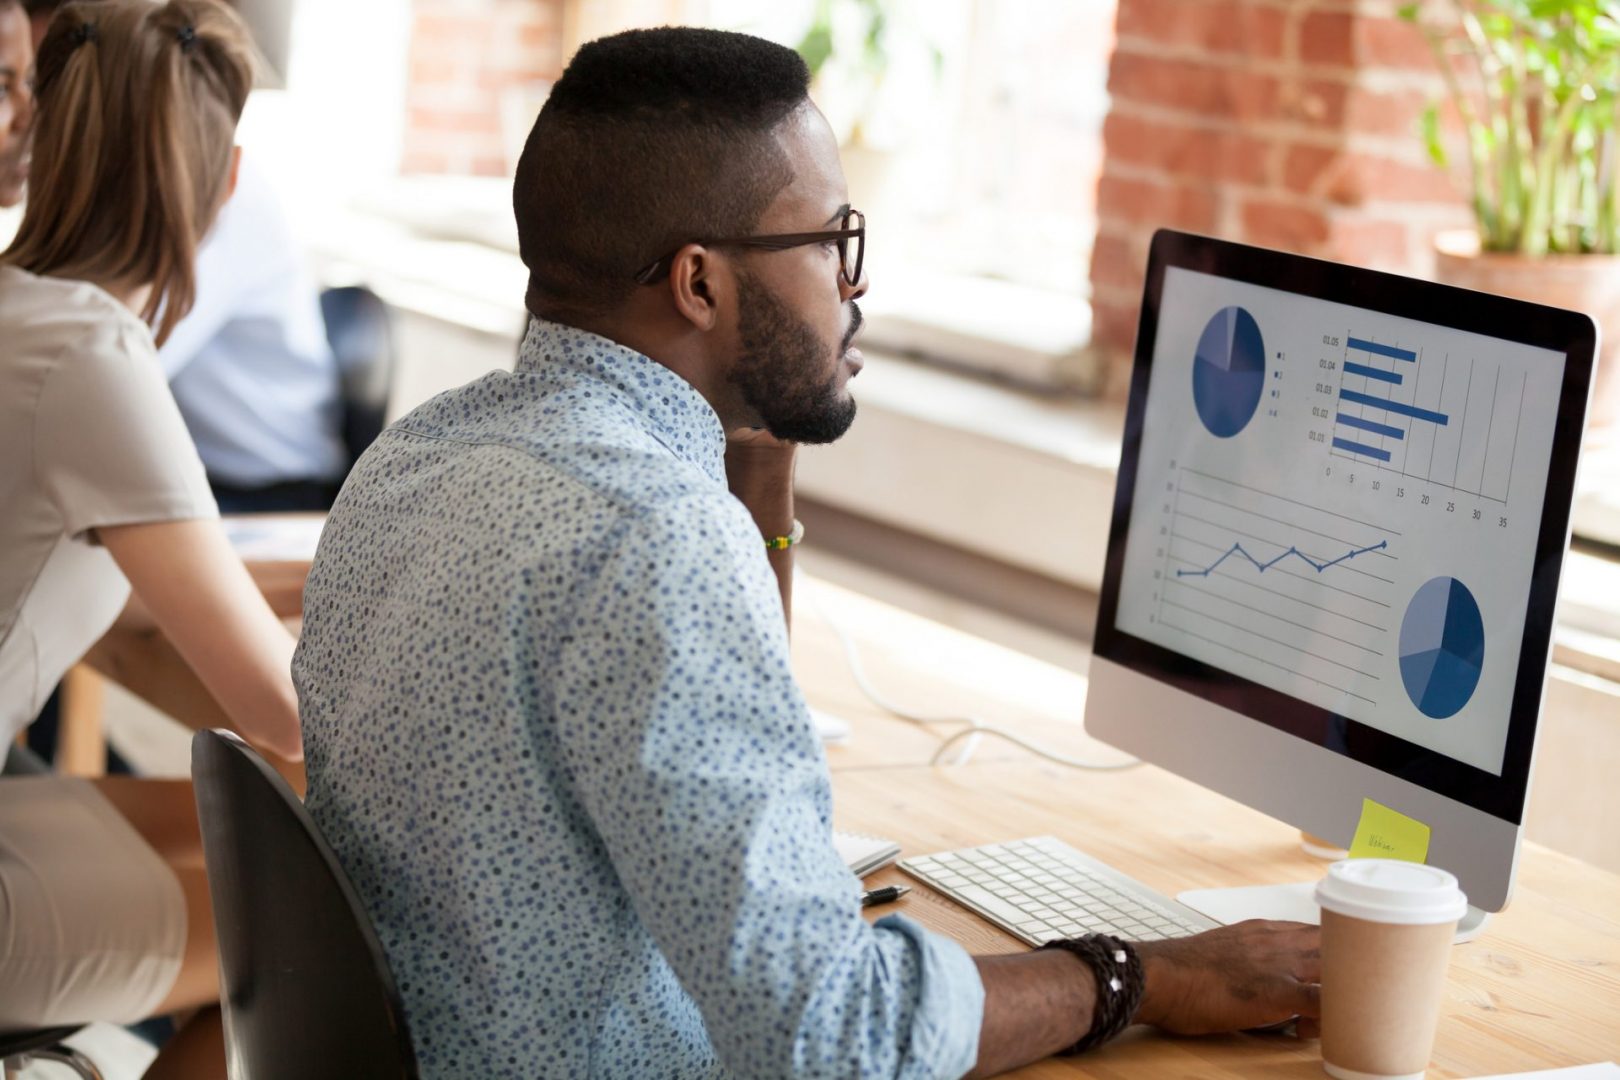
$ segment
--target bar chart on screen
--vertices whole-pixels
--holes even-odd
[[[1333,404],[1313,406],[1313,416],[1332,420],[1330,454],[1503,504],[1510,499],[1529,372],[1464,353],[1375,340],[1352,333],[1342,336],[1342,355],[1322,362],[1337,368],[1338,383],[1318,383],[1318,389],[1331,394]]]

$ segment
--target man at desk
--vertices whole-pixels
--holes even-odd
[[[1316,1011],[1315,928],[1258,922],[1136,948],[1112,941],[980,959],[900,916],[864,923],[854,882],[830,842],[830,775],[791,671],[785,621],[791,583],[794,444],[838,439],[856,414],[846,383],[858,372],[865,219],[850,207],[833,134],[807,97],[808,71],[794,52],[746,35],[669,28],[625,33],[583,47],[552,92],[517,168],[515,203],[533,317],[517,368],[443,394],[394,425],[361,460],[332,513],[306,589],[304,638],[294,664],[305,728],[310,809],[352,876],[387,948],[426,1076],[954,1076],[997,1072],[1116,1032],[1131,1019],[1186,1033],[1246,1028]]]

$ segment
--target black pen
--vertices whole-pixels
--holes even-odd
[[[861,899],[861,907],[868,907],[892,902],[898,899],[910,891],[909,887],[901,885],[878,888],[863,892]]]

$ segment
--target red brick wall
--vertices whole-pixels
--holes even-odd
[[[564,0],[412,0],[413,28],[410,50],[406,129],[401,167],[402,173],[509,176],[508,145],[503,130],[503,106],[509,110],[512,97],[532,99],[534,86],[557,79],[562,69]]]
[[[1417,130],[1418,118],[1438,85],[1428,48],[1415,29],[1395,19],[1391,0],[1119,0],[1118,41],[1110,72],[1111,111],[1104,129],[1105,166],[1098,194],[1099,231],[1091,265],[1096,341],[1121,375],[1135,334],[1148,243],[1156,227],[1167,226],[1390,270],[1426,273],[1432,264],[1429,245],[1434,231],[1468,222],[1457,184],[1428,164]]]

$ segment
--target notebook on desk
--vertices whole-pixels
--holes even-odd
[[[886,839],[839,831],[835,831],[833,836],[836,851],[856,876],[862,877],[895,861],[901,853],[901,846],[897,843]]]

